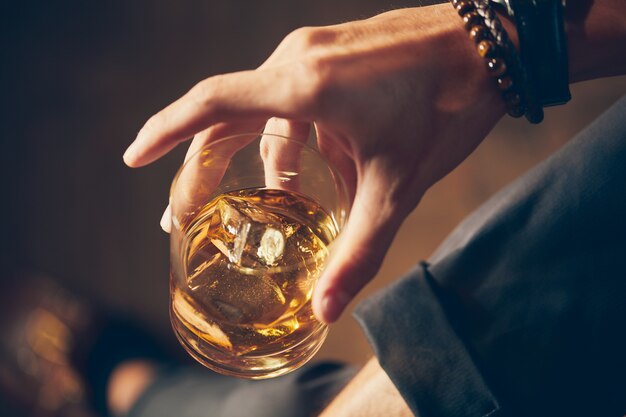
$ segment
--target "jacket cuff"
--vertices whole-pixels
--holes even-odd
[[[366,334],[381,366],[388,375],[414,414],[421,417],[441,417],[456,416],[475,417],[496,416],[500,407],[477,367],[468,348],[450,323],[440,299],[436,283],[424,263],[409,275],[362,302],[358,305],[354,315]]]

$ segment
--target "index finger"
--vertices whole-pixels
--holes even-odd
[[[200,82],[182,97],[149,119],[140,131],[137,137],[124,154],[124,162],[131,167],[143,166],[159,158],[171,150],[179,143],[188,139],[195,134],[218,122],[230,122],[245,119],[266,119],[272,116],[286,117],[292,115],[284,109],[293,109],[293,92],[297,90],[290,81],[290,77],[285,76],[283,67],[268,69],[260,69],[215,76]]]

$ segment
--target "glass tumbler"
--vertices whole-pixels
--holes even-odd
[[[313,289],[332,248],[332,244],[346,221],[349,202],[345,184],[338,171],[325,160],[319,152],[302,141],[271,134],[242,134],[211,142],[188,159],[178,172],[172,184],[170,196],[171,218],[171,241],[170,319],[177,338],[190,355],[207,367],[219,373],[253,379],[269,378],[289,372],[303,365],[320,349],[329,328],[314,317],[311,304]]]

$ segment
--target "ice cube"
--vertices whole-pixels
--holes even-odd
[[[174,313],[202,333],[202,337],[225,348],[230,349],[234,348],[228,336],[222,331],[218,325],[203,319],[203,315],[194,305],[187,301],[184,295],[177,291],[174,295],[172,302]]]
[[[202,300],[207,310],[221,323],[254,325],[263,328],[279,320],[283,320],[290,310],[298,309],[310,299],[313,286],[322,269],[328,251],[324,243],[311,228],[281,212],[256,201],[229,196],[222,196],[216,205],[206,237],[211,241],[217,256],[201,273],[204,284],[193,288],[197,298]]]
[[[249,218],[239,211],[232,205],[227,202],[224,197],[217,203],[216,214],[213,219],[213,223],[217,223],[217,228],[222,230],[223,233],[217,233],[211,237],[211,242],[233,263],[240,264],[243,253],[251,226]],[[210,227],[207,233],[210,233],[214,230]]]
[[[311,298],[313,287],[323,268],[325,260],[328,254],[328,249],[324,243],[309,227],[302,225],[293,235],[285,240],[285,244],[280,262],[283,272],[281,279],[277,280],[278,285],[284,286],[283,292],[288,300],[292,308],[296,308]]]
[[[220,271],[216,269],[211,276],[212,280],[202,287],[194,289],[194,296],[211,312],[211,316],[223,323],[236,324],[268,324],[274,321],[284,313],[286,306],[286,300],[281,290],[270,275],[247,275],[235,270]]]
[[[269,227],[267,227],[261,239],[257,252],[258,257],[268,265],[275,265],[277,260],[282,256],[285,246],[285,239],[283,235],[279,230]]]
[[[299,225],[288,221],[283,217],[273,213],[249,201],[226,196],[221,198],[216,205],[216,209],[212,221],[212,225],[208,230],[209,237],[214,246],[231,262],[236,265],[251,268],[275,266],[281,258],[284,251],[286,239],[298,230]]]

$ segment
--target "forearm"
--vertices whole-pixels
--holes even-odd
[[[343,390],[319,417],[392,417],[412,417],[412,413],[387,375],[380,366],[377,359],[373,356],[357,375]]]
[[[575,82],[608,76],[626,74],[626,56],[625,52],[626,40],[626,2],[622,0],[595,0],[587,15],[580,19],[569,14],[566,18],[566,34],[568,41],[568,48],[570,64],[570,80]],[[579,2],[569,1],[572,7],[577,7]]]

